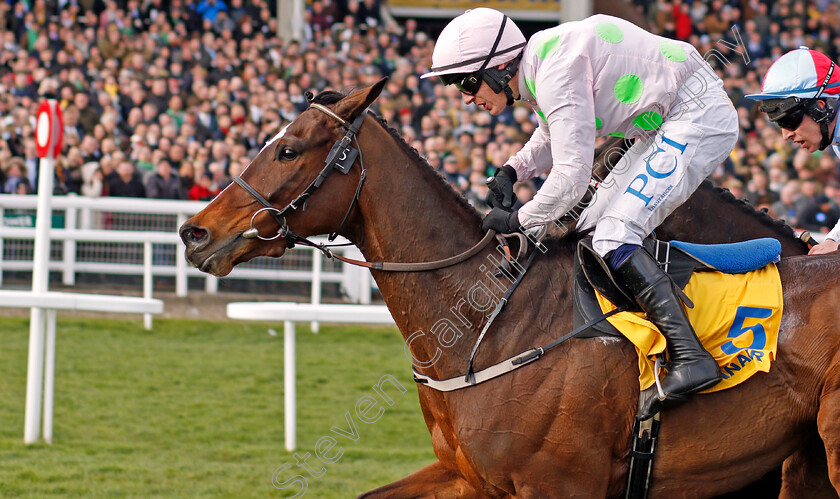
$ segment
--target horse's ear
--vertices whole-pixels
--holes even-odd
[[[367,88],[355,91],[342,99],[336,106],[336,112],[347,120],[352,121],[373,103],[379,95],[387,82],[388,77],[384,77],[373,85]]]

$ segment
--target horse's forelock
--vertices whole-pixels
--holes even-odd
[[[345,97],[346,97],[346,94],[335,91],[325,91],[318,94],[311,99],[310,98],[310,103],[315,103],[323,105],[331,105],[336,103]],[[267,147],[283,136],[284,136],[287,130],[295,120],[283,126],[280,131],[269,140],[265,144],[259,152],[261,153]]]
[[[284,136],[291,123],[289,123],[284,126],[281,129],[275,136],[268,141],[266,143],[261,149],[258,154],[263,152],[266,148],[279,139]]]
[[[319,93],[312,99],[311,103],[314,103],[324,105],[330,105],[334,104],[338,102],[342,99],[348,95],[337,91],[328,90]]]

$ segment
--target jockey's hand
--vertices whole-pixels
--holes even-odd
[[[495,203],[491,203],[491,206],[512,209],[517,198],[514,196],[513,186],[517,179],[516,171],[510,165],[505,165],[498,169],[494,177],[488,179],[487,184],[491,191],[495,197]]]
[[[496,196],[494,192],[488,191],[487,195],[486,195],[484,200],[487,205],[492,208],[500,208],[505,210],[509,212],[521,208],[524,204],[520,199],[516,198],[512,206],[508,208],[502,207]]]
[[[513,233],[519,230],[521,226],[518,217],[518,211],[509,211],[502,208],[493,208],[485,217],[482,222],[482,229],[486,232],[490,230],[494,230],[498,233],[505,234]]]
[[[817,245],[812,247],[809,252],[809,256],[810,255],[826,254],[832,252],[837,251],[840,244],[837,242],[830,239],[826,239],[821,243]]]

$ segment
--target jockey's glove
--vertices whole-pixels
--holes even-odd
[[[492,208],[501,208],[509,212],[521,208],[524,204],[519,198],[515,198],[513,205],[507,208],[502,207],[499,201],[494,192],[488,191],[487,195],[486,195],[484,200],[487,205]]]
[[[490,205],[494,207],[500,207],[514,210],[513,205],[517,199],[514,194],[513,187],[517,180],[517,174],[513,167],[505,165],[497,170],[492,182],[489,183],[490,190],[494,194],[496,202]]]
[[[494,230],[498,233],[505,234],[513,233],[519,230],[521,226],[518,217],[518,210],[510,212],[502,208],[496,208],[492,209],[485,217],[482,222],[482,229],[486,232],[490,230]]]

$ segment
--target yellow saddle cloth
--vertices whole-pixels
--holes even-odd
[[[726,274],[719,272],[695,272],[684,290],[696,306],[685,310],[701,342],[720,364],[724,380],[702,393],[707,393],[726,389],[741,383],[759,371],[768,372],[776,354],[778,334],[783,308],[783,300],[780,278],[775,264],[744,274]],[[665,338],[652,323],[646,320],[643,313],[622,312],[606,319],[633,343],[639,356],[640,388],[644,390],[655,384],[654,375],[655,356],[665,351]],[[611,302],[596,292],[601,309],[605,313],[616,308]]]

